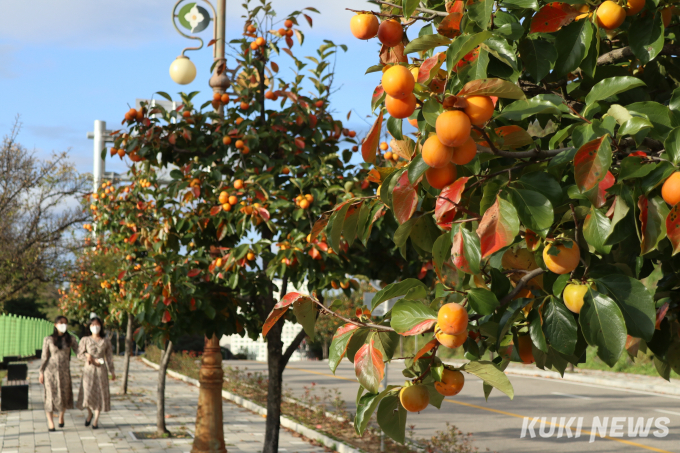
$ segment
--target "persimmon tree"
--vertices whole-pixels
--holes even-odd
[[[94,217],[93,227],[124,259],[119,260],[120,270],[109,290],[119,293],[126,311],[134,314],[149,338],[173,342],[180,334],[195,333],[217,336],[239,334],[257,338],[262,330],[268,344],[268,412],[264,451],[277,452],[283,368],[306,335],[314,336],[315,312],[297,313],[303,329],[285,351],[281,339],[284,316],[264,320],[276,304],[274,293],[304,284],[319,295],[322,289],[336,288],[349,293],[356,284],[349,278],[359,266],[371,267],[368,240],[375,231],[373,222],[385,211],[373,198],[369,210],[341,208],[348,221],[338,223],[341,227],[356,222],[356,242],[341,239],[341,231],[313,229],[315,220],[350,198],[372,197],[366,169],[349,164],[356,134],[346,129],[330,112],[335,53],[346,48],[325,40],[314,56],[299,59],[293,50],[304,42],[302,24],[312,26],[314,7],[292,12],[279,22],[269,2],[246,10],[242,38],[231,41],[232,57],[238,66],[233,86],[234,95],[219,94],[197,106],[198,93],[180,94],[181,105],[173,111],[147,105],[128,111],[109,156],[132,160],[128,186],[112,185],[99,194],[91,207]],[[292,65],[293,75],[289,79],[279,73],[279,65]],[[380,267],[383,273],[395,279],[399,268]],[[172,99],[170,94],[159,92],[159,96]],[[384,235],[388,248],[395,245]]]
[[[678,278],[680,176],[680,98],[675,65],[677,21],[672,4],[662,1],[548,3],[531,0],[432,1],[373,1],[374,11],[356,11],[349,28],[357,39],[377,39],[376,64],[366,70],[381,77],[369,103],[377,118],[360,148],[377,188],[372,198],[349,198],[316,224],[352,242],[356,232],[344,213],[351,208],[363,213],[377,205],[399,224],[392,239],[402,255],[412,252],[431,262],[438,279],[432,286],[410,277],[390,284],[376,295],[372,308],[390,298],[404,295],[382,319],[343,316],[322,305],[315,296],[289,292],[269,315],[275,317],[292,308],[297,313],[319,312],[345,321],[334,336],[329,361],[333,370],[344,356],[353,361],[360,386],[355,426],[361,434],[374,411],[384,433],[403,443],[407,411],[417,412],[461,391],[465,372],[481,377],[486,398],[494,387],[513,398],[513,388],[503,371],[511,361],[564,372],[567,366],[584,362],[586,346],[596,347],[598,357],[612,367],[626,350],[634,357],[639,349],[651,349],[658,373],[668,380],[671,369],[680,370]],[[394,355],[383,339],[393,332],[406,336],[434,332],[434,338],[404,363],[405,384],[380,390],[385,365]],[[440,347],[463,347],[468,362],[461,366],[446,365],[436,355]],[[405,159],[396,163],[377,152],[384,126],[392,137],[392,149]],[[497,355],[493,361],[483,360],[489,350]]]

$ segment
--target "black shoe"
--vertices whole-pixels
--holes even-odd
[[[57,431],[56,430],[56,428],[48,428],[48,431],[53,432]]]
[[[64,423],[60,423],[58,424],[59,428],[63,428],[65,424]]]
[[[98,429],[98,425],[92,425],[92,429]]]
[[[90,424],[92,419],[87,420],[85,421],[85,425],[87,428]]]

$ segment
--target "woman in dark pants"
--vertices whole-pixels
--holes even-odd
[[[63,316],[58,316],[55,321],[55,327],[52,335],[45,337],[43,344],[39,380],[40,384],[44,385],[44,401],[49,430],[55,431],[53,412],[59,412],[59,427],[64,427],[64,417],[66,409],[73,409],[73,396],[70,369],[70,351],[78,352],[78,342],[67,332],[68,324],[67,318]]]

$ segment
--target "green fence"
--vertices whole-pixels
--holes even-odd
[[[36,351],[41,349],[44,337],[53,333],[54,325],[52,322],[45,320],[12,315],[0,315],[0,362],[6,357],[30,357],[35,355]]]

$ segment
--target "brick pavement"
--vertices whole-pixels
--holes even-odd
[[[70,410],[66,412],[64,428],[57,428],[57,432],[49,432],[43,409],[43,391],[37,381],[39,361],[34,359],[29,365],[29,410],[15,412],[0,412],[0,453],[47,453],[58,452],[81,453],[125,453],[141,451],[151,453],[161,452],[172,453],[190,452],[192,439],[166,439],[138,440],[132,436],[132,432],[153,432],[155,427],[155,391],[158,373],[137,360],[132,359],[128,396],[120,395],[120,380],[111,383],[112,401],[112,411],[101,414],[98,431],[84,425],[86,411]],[[228,401],[223,402],[225,442],[229,453],[260,452],[263,444],[265,425],[265,419]],[[168,429],[172,432],[184,430],[193,433],[198,392],[196,387],[168,377],[166,383],[166,421]],[[327,451],[320,447],[316,447],[282,428],[280,436],[280,452],[321,453]],[[74,359],[71,363],[75,400],[80,382],[81,362]],[[114,358],[117,370],[122,370],[122,358]]]

